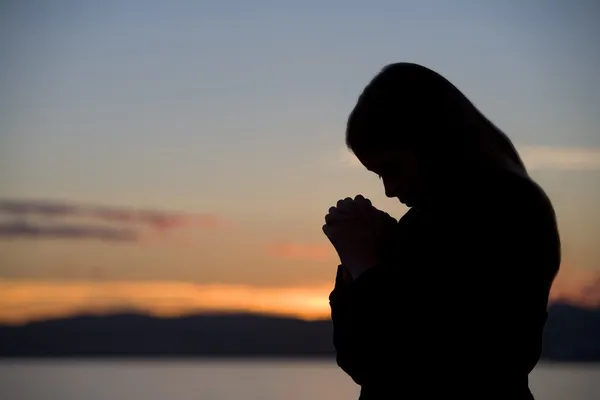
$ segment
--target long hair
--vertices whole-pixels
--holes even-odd
[[[439,74],[423,66],[412,63],[395,63],[387,66],[371,81],[360,96],[348,120],[346,134],[346,144],[357,156],[360,151],[397,145],[409,145],[438,168],[444,168],[453,163],[463,163],[470,168],[490,168],[507,171],[525,178],[529,178],[526,168],[510,139],[475,107],[473,103],[455,86]]]

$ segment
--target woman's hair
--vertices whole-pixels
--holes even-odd
[[[346,134],[346,144],[357,155],[364,151],[400,146],[413,148],[424,158],[434,163],[434,167],[445,168],[450,163],[466,163],[470,168],[487,167],[509,171],[525,177],[529,176],[518,153],[509,138],[483,115],[453,84],[437,73],[421,65],[410,63],[396,63],[387,66],[371,81],[360,96],[357,103],[348,120]]]

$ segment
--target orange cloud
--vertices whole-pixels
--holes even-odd
[[[278,258],[297,260],[322,261],[327,261],[332,259],[335,255],[335,253],[330,245],[318,244],[281,243],[277,243],[269,246],[268,253],[272,256]]]
[[[293,316],[305,319],[327,318],[329,312],[328,295],[333,285],[327,284],[311,287],[296,287],[262,288],[240,285],[195,284],[180,282],[99,282],[87,281],[71,282],[59,281],[49,282],[0,279],[0,323],[20,323],[33,320],[64,316],[85,312],[108,313],[126,309],[139,311],[159,316],[173,316],[210,311],[234,312],[238,311]]]

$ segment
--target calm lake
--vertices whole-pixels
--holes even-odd
[[[1,360],[0,365],[0,398],[8,400],[207,400],[226,400],[233,399],[256,400],[352,400],[358,397],[358,387],[330,361],[142,361],[23,361]],[[537,400],[600,400],[600,365],[557,365],[541,364],[531,376],[530,382]]]

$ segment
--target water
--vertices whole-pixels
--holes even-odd
[[[227,400],[350,400],[358,398],[358,387],[330,361],[145,361],[0,361],[0,398],[8,400]],[[600,400],[600,366],[570,365],[540,365],[531,376],[531,386],[537,400]]]

